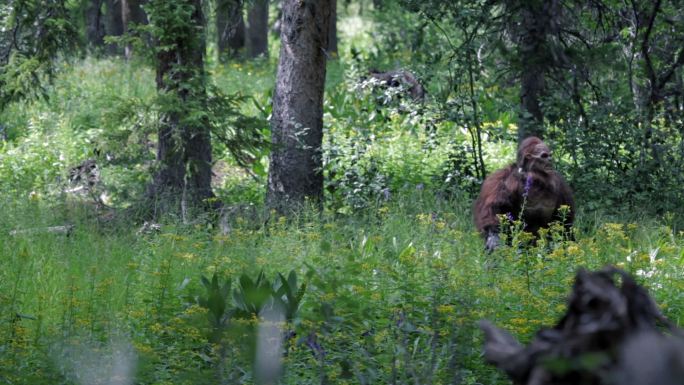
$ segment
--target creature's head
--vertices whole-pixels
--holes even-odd
[[[550,149],[542,140],[536,137],[528,137],[522,141],[519,147],[517,155],[517,165],[521,171],[528,172],[534,172],[547,173],[553,170],[553,166]]]

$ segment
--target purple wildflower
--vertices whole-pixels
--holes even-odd
[[[313,332],[307,336],[305,340],[305,344],[311,349],[313,355],[317,358],[321,359],[326,356],[326,352],[324,348],[318,343],[317,339],[317,335]]]
[[[423,190],[424,188],[424,187],[423,183],[419,183],[416,187],[417,190]]]
[[[533,178],[532,176],[528,174],[525,182],[523,196],[526,198],[528,195],[533,182]]]
[[[405,316],[403,312],[399,312],[399,313],[396,319],[396,325],[399,329],[400,328],[403,326],[405,320]]]
[[[508,212],[505,214],[507,219],[511,222],[513,222],[515,219],[512,214],[511,212]]]
[[[386,201],[389,200],[391,195],[390,190],[389,188],[384,188],[382,191],[384,198]]]

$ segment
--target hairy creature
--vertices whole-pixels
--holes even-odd
[[[423,101],[425,98],[426,92],[424,87],[412,73],[406,70],[384,71],[380,71],[372,68],[369,72],[370,77],[379,80],[383,86],[392,88],[395,87],[405,87],[407,94],[415,101]]]
[[[499,170],[487,177],[483,184],[478,198],[475,202],[473,210],[475,225],[484,238],[487,251],[493,251],[500,243],[500,215],[506,216],[510,220],[522,219],[524,226],[523,230],[538,236],[539,229],[547,227],[552,222],[562,220],[568,233],[573,223],[575,208],[571,189],[561,176],[553,167],[550,148],[538,137],[528,137],[520,144],[517,154],[517,162]],[[561,215],[559,208],[564,205],[569,207],[569,212],[565,215]]]

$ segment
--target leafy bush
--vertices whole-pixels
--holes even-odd
[[[159,233],[141,234],[127,223],[107,228],[92,218],[69,216],[76,230],[69,236],[28,232],[1,239],[0,255],[0,306],[6,310],[3,331],[10,337],[1,344],[0,374],[15,383],[67,383],[81,373],[72,361],[84,357],[74,352],[110,351],[131,345],[132,361],[139,366],[134,379],[141,383],[173,382],[190,384],[221,379],[235,383],[253,383],[258,329],[266,326],[264,310],[279,302],[285,310],[276,330],[282,344],[275,351],[282,360],[282,383],[313,384],[322,381],[358,383],[443,382],[460,377],[464,383],[505,384],[503,377],[481,361],[481,336],[476,330],[476,321],[484,317],[506,326],[517,338],[528,339],[540,326],[553,324],[562,312],[571,281],[578,266],[594,269],[611,263],[628,271],[648,286],[666,315],[676,323],[684,323],[680,260],[684,247],[680,234],[666,222],[642,219],[637,223],[608,222],[600,216],[594,224],[583,223],[576,242],[540,243],[536,248],[502,247],[490,256],[484,255],[481,238],[472,230],[468,201],[444,201],[417,191],[396,195],[382,207],[362,209],[354,217],[310,212],[291,222],[275,218],[260,229],[248,221],[237,220],[228,235],[215,234],[208,226],[164,223]],[[1,204],[0,231],[56,224],[55,211],[40,202]],[[46,347],[66,360],[55,366]],[[259,288],[265,295],[252,297],[250,288]],[[276,272],[295,270],[286,277]]]

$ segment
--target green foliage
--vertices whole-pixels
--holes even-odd
[[[4,110],[9,103],[40,95],[45,96],[44,86],[47,80],[51,80],[54,74],[54,62],[60,53],[73,48],[76,38],[76,31],[69,19],[69,2],[62,0],[37,1],[33,0],[14,0],[0,6],[0,112]]]
[[[295,270],[292,270],[286,279],[280,272],[273,283],[268,282],[262,270],[253,281],[247,274],[241,275],[239,279],[239,285],[233,292],[233,298],[235,305],[235,316],[247,319],[256,318],[260,317],[266,307],[272,308],[275,307],[276,311],[282,311],[285,318],[288,322],[292,322],[296,314],[306,290],[306,282],[299,286],[297,284],[297,275]]]
[[[249,319],[253,317],[258,317],[271,298],[272,294],[271,286],[265,277],[262,270],[253,281],[247,274],[241,275],[239,279],[239,286],[233,293],[233,298],[236,305],[237,315],[244,318]]]
[[[369,81],[360,81],[362,71],[357,67],[351,65],[345,83],[333,88],[328,94],[329,102],[326,109],[326,123],[323,148],[326,189],[329,193],[329,204],[333,209],[343,212],[379,204],[400,191],[420,189],[450,189],[455,195],[467,193],[476,177],[469,172],[472,159],[468,154],[469,140],[453,122],[444,119],[443,112],[406,98],[396,99],[397,90],[377,88]],[[445,188],[444,183],[448,179],[449,186]]]
[[[0,177],[3,181],[1,189],[6,195],[27,197],[33,190],[35,198],[61,197],[62,190],[69,188],[67,180],[68,170],[87,159],[95,159],[101,171],[104,188],[110,197],[110,204],[125,206],[140,195],[148,177],[148,164],[154,157],[152,141],[157,112],[153,106],[154,86],[149,71],[137,68],[117,60],[105,61],[86,60],[78,66],[62,70],[64,75],[56,78],[48,93],[49,100],[11,104],[1,116],[10,134],[0,153]]]
[[[427,84],[444,117],[467,129],[473,143],[471,150],[479,157],[479,140],[512,140],[517,132],[509,129],[517,116],[518,124],[524,124],[527,115],[520,108],[521,76],[525,69],[523,55],[539,55],[530,63],[543,62],[546,69],[543,94],[539,100],[545,119],[545,139],[553,144],[559,168],[568,175],[580,201],[585,201],[591,209],[647,208],[655,213],[677,210],[684,203],[681,193],[681,154],[682,138],[677,128],[682,118],[681,109],[676,107],[679,92],[666,91],[679,88],[682,67],[681,50],[676,48],[684,33],[680,26],[671,29],[669,20],[681,19],[683,10],[674,2],[653,3],[636,1],[630,7],[611,1],[588,4],[572,2],[540,10],[538,2],[451,2],[403,0],[394,4],[386,4],[372,18],[377,25],[376,36],[382,55],[367,57],[383,66],[411,66]],[[530,20],[542,23],[551,19],[554,32],[546,35],[545,41],[536,46],[525,36]],[[526,12],[541,12],[537,17],[526,17]],[[481,178],[481,166],[471,170]],[[629,14],[629,22],[625,24],[624,14]],[[653,24],[645,24],[642,20],[653,20]]]
[[[275,289],[273,293],[273,298],[276,304],[284,310],[284,316],[287,321],[292,322],[300,306],[306,290],[307,285],[305,281],[300,287],[297,283],[297,275],[295,270],[291,270],[286,279],[280,272],[274,284]]]
[[[260,177],[266,177],[266,171],[260,160],[267,155],[268,141],[270,133],[265,111],[254,98],[242,96],[238,93],[230,95],[224,93],[216,86],[209,88],[209,96],[207,102],[207,107],[212,135],[215,140],[213,148],[219,157],[227,152],[231,154],[236,163],[240,166],[249,169]],[[241,107],[249,102],[255,105],[261,115],[249,116],[241,112]]]
[[[218,276],[215,272],[210,282],[205,276],[201,276],[201,281],[207,292],[207,297],[199,297],[197,300],[198,304],[209,311],[208,317],[210,322],[214,328],[222,328],[229,317],[227,311],[227,307],[232,283],[230,279],[228,279],[222,284],[220,284]]]
[[[681,117],[668,99],[657,105],[649,121],[646,109],[636,110],[624,63],[618,61],[633,36],[625,29],[598,46],[570,38],[567,55],[586,60],[586,64],[553,74],[554,88],[543,100],[555,160],[578,193],[577,241],[567,241],[561,225],[554,225],[532,246],[519,221],[510,223],[510,244],[487,256],[471,223],[471,198],[482,177],[477,161],[477,136],[482,135],[482,158],[489,172],[514,160],[518,92],[512,41],[499,38],[505,10],[492,2],[384,1],[381,13],[353,14],[360,4],[353,2],[340,19],[340,57],[329,63],[325,107],[324,171],[328,196],[323,211],[304,211],[289,221],[272,213],[266,222],[261,214],[266,170],[269,108],[275,60],[208,65],[206,76],[177,83],[183,93],[205,82],[207,97],[182,103],[172,94],[158,97],[153,73],[144,62],[87,59],[69,66],[60,63],[46,100],[5,104],[0,116],[6,138],[0,146],[0,310],[0,382],[23,384],[73,384],[85,381],[118,381],[124,377],[92,368],[105,368],[119,356],[105,352],[133,352],[125,362],[138,364],[129,381],[142,384],[254,383],[259,328],[275,328],[280,339],[271,345],[282,369],[282,384],[360,383],[424,383],[507,384],[507,380],[481,360],[482,337],[474,325],[483,317],[505,326],[517,337],[527,340],[540,327],[553,324],[561,314],[575,269],[618,265],[647,285],[665,314],[677,324],[684,324],[681,214]],[[188,224],[166,217],[158,233],[145,233],[133,219],[117,212],[114,220],[66,194],[68,169],[87,159],[96,157],[112,207],[126,207],[141,196],[155,155],[156,133],[162,113],[188,112],[186,124],[204,123],[212,130],[216,194],[226,205],[226,225],[218,234],[215,224],[199,220]],[[158,34],[162,43],[152,54],[165,54],[176,48],[175,34],[189,34],[189,2],[150,2],[152,24],[141,32]],[[412,70],[429,91],[424,104],[411,102],[397,89],[376,87],[363,79],[370,67]],[[18,54],[1,90],[28,89],[49,62]],[[676,52],[660,23],[654,31],[658,49],[657,66],[668,63],[666,52]],[[579,10],[578,32],[611,30]],[[48,226],[76,225],[69,237],[44,231]],[[644,85],[640,66],[635,66],[636,85]],[[272,309],[282,310],[282,319],[265,316]],[[663,12],[676,16],[678,11],[668,3]],[[644,148],[647,122],[653,134]],[[11,8],[1,5],[3,23]]]
[[[283,384],[313,384],[322,381],[358,383],[445,382],[458,376],[465,383],[506,384],[505,379],[481,360],[481,335],[476,330],[476,321],[484,317],[506,326],[515,336],[526,340],[541,326],[553,324],[561,313],[577,266],[595,269],[610,263],[622,267],[646,284],[667,316],[680,325],[683,321],[681,257],[684,243],[671,218],[663,221],[639,219],[634,223],[611,221],[600,216],[591,224],[581,214],[577,242],[541,242],[535,247],[503,247],[485,256],[480,237],[472,231],[468,201],[446,202],[415,193],[396,197],[385,206],[362,210],[354,217],[306,213],[297,221],[272,220],[263,228],[255,228],[249,220],[237,221],[229,235],[214,234],[208,227],[165,223],[157,234],[137,234],[137,228],[125,223],[105,226],[96,220],[70,214],[76,230],[69,236],[36,232],[0,238],[0,305],[3,311],[0,375],[17,384],[75,383],[72,379],[86,375],[70,362],[81,359],[74,349],[85,352],[115,349],[111,338],[122,338],[134,353],[132,361],[138,365],[135,382],[198,384],[219,379],[236,383],[252,382],[258,325],[264,324],[263,309],[281,306],[285,323],[278,324],[282,340]],[[35,201],[32,205],[3,202],[0,232],[60,224],[64,214]],[[59,365],[52,365],[56,352],[62,352]]]
[[[0,177],[3,181],[0,189],[5,193],[26,197],[34,190],[34,197],[53,198],[61,196],[61,190],[68,188],[67,175],[69,169],[90,158],[95,159],[101,172],[103,187],[108,196],[108,204],[125,207],[139,200],[148,181],[155,153],[158,118],[162,111],[157,97],[152,72],[135,62],[127,63],[120,60],[101,60],[89,59],[76,66],[66,67],[48,90],[49,100],[10,104],[0,116],[8,139],[1,147]],[[268,130],[264,116],[269,112],[252,98],[234,94],[229,95],[212,86],[207,101],[209,122],[214,141],[214,158],[225,164],[228,174],[221,191],[231,191],[232,195],[220,194],[228,204],[248,201],[256,203],[262,200],[262,188],[254,182],[246,183],[243,174],[236,165],[259,177],[264,177]]]
[[[198,296],[189,302],[195,302],[208,311],[208,317],[210,325],[209,342],[219,347],[218,356],[213,359],[205,355],[205,359],[213,364],[219,377],[229,378],[234,375],[235,368],[223,368],[228,354],[232,355],[232,366],[250,368],[256,378],[260,377],[258,366],[260,357],[271,356],[275,360],[279,360],[284,351],[279,350],[280,343],[272,340],[266,341],[269,346],[276,346],[275,351],[268,352],[262,351],[266,345],[257,343],[257,339],[264,341],[265,337],[259,334],[266,327],[281,317],[291,326],[305,292],[306,283],[298,287],[296,273],[293,269],[286,279],[280,272],[272,285],[266,280],[263,269],[253,281],[246,273],[240,276],[238,286],[232,293],[234,306],[230,303],[231,293],[231,280],[227,278],[222,285],[219,281],[218,274],[214,273],[211,281],[202,275],[201,281],[206,291],[206,296]],[[291,338],[293,332],[289,331],[283,336],[272,335],[273,338]],[[279,328],[276,333],[282,333]]]
[[[188,1],[168,2],[159,0],[160,1],[151,1],[144,7],[149,20],[148,30],[157,40],[155,47],[155,52],[168,52],[180,49],[191,49],[196,45],[201,43],[204,38],[201,32],[193,19],[193,15],[196,11],[194,1]],[[179,43],[184,39],[188,39],[196,42],[193,44],[183,44]]]

